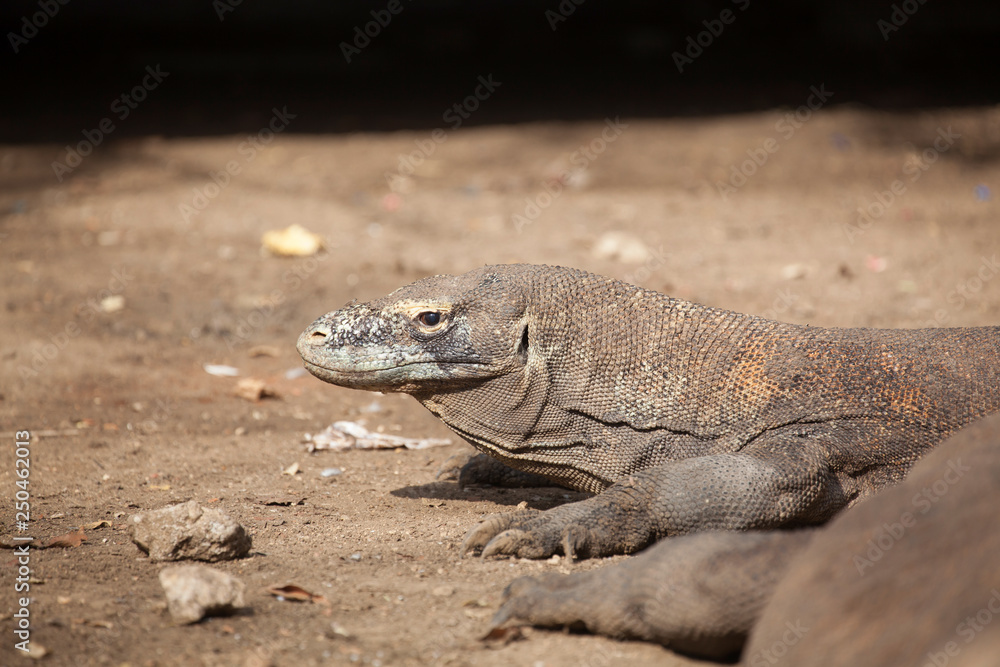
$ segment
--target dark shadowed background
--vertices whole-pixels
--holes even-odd
[[[504,94],[469,120],[476,125],[543,120],[579,120],[621,115],[634,118],[725,113],[801,104],[802,88],[823,83],[837,92],[837,106],[851,102],[888,109],[992,103],[998,100],[1000,77],[996,76],[1000,5],[991,2],[885,1],[804,2],[715,1],[664,3],[630,2],[429,2],[398,0],[398,14],[388,13],[389,2],[269,2],[193,0],[143,3],[103,0],[6,1],[0,9],[5,87],[0,141],[70,140],[106,113],[112,99],[135,84],[146,65],[158,64],[173,77],[119,132],[124,135],[199,135],[257,130],[272,105],[286,105],[302,113],[293,132],[333,132],[438,127],[443,100],[462,99],[477,76],[491,74],[505,86]],[[356,44],[355,30],[376,19],[380,13],[386,26],[369,27],[370,42],[346,59],[340,43]],[[696,55],[679,73],[674,54]],[[702,54],[687,41],[705,31]],[[722,23],[724,10],[733,13],[730,23]]]

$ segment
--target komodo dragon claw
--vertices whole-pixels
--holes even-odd
[[[476,550],[486,556],[485,549],[497,536],[518,531],[509,529],[523,524],[542,513],[537,510],[523,510],[518,512],[492,516],[482,523],[470,530],[463,542],[461,550],[463,554]]]

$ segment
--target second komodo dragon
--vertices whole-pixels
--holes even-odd
[[[464,549],[540,559],[561,552],[572,558],[635,552],[664,537],[700,531],[766,529],[823,523],[843,508],[901,479],[917,459],[958,428],[1000,409],[1000,327],[907,330],[821,328],[788,324],[700,305],[575,269],[529,265],[496,265],[458,275],[426,278],[370,303],[353,303],[319,318],[299,337],[298,349],[312,375],[331,383],[365,390],[407,392],[479,450],[511,468],[474,458],[463,472],[463,481],[501,483],[514,477],[540,476],[552,482],[599,495],[542,512],[531,510],[495,516],[469,532]]]

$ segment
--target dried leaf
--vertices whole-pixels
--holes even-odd
[[[464,607],[469,607],[484,608],[490,606],[489,603],[482,599],[470,599],[463,602],[462,605]]]
[[[297,496],[261,496],[256,499],[259,504],[271,506],[285,506],[304,505],[306,498]]]
[[[263,249],[276,256],[309,256],[315,254],[324,247],[323,237],[311,232],[296,223],[282,230],[269,230],[262,235],[262,243]]]
[[[20,536],[4,535],[0,537],[0,548],[5,549],[14,549],[25,545],[34,547],[38,545],[38,540],[34,538],[24,539],[23,536]]]
[[[104,527],[112,527],[111,522],[106,520],[100,520],[84,525],[81,529],[94,530]]]
[[[272,357],[280,357],[281,351],[278,347],[269,345],[258,345],[250,348],[247,355],[253,358],[263,356]]]
[[[499,647],[524,638],[524,634],[521,627],[516,626],[510,627],[496,627],[490,630],[481,640]]]
[[[266,588],[266,592],[283,600],[302,602],[311,602],[321,604],[329,604],[329,601],[323,596],[312,593],[294,584],[290,584],[283,586],[270,586]]]
[[[87,539],[82,528],[81,528],[75,531],[51,538],[42,544],[39,548],[52,548],[56,547],[67,548],[73,548],[78,547]]]

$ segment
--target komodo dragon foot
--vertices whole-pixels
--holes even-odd
[[[470,452],[463,452],[452,456],[443,463],[435,478],[437,480],[456,480],[462,489],[472,486],[491,486],[511,488],[529,488],[557,486],[554,482],[540,475],[525,472],[514,469],[487,455]]]
[[[479,551],[483,557],[502,555],[539,559],[560,553],[571,559],[597,557],[638,551],[655,540],[655,529],[649,511],[651,506],[643,487],[630,482],[624,482],[595,497],[553,508],[545,511],[527,510],[494,516],[470,531],[462,546],[462,552]]]

